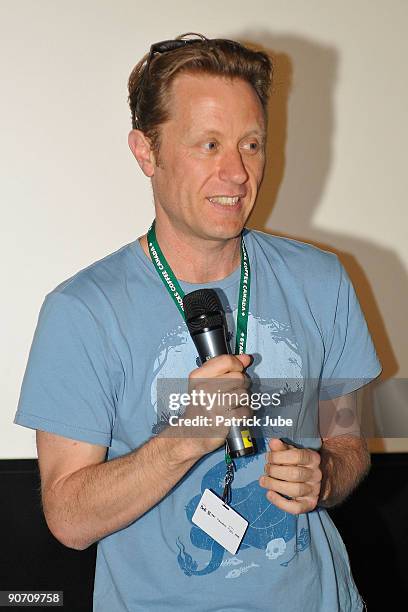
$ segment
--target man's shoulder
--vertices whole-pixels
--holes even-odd
[[[130,242],[122,246],[116,250],[92,262],[72,275],[62,281],[57,285],[47,294],[47,298],[50,296],[68,296],[86,302],[111,295],[124,283],[124,279],[128,269],[128,262],[134,242]]]
[[[338,274],[341,266],[337,255],[331,251],[325,250],[312,244],[288,237],[271,234],[262,231],[252,230],[246,230],[244,236],[246,240],[249,238],[257,251],[262,253],[272,264],[281,265],[287,270],[297,275],[315,276],[316,274],[324,276]]]

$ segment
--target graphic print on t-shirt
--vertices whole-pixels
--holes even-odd
[[[298,517],[284,512],[269,502],[266,497],[266,489],[260,487],[258,480],[264,469],[266,445],[265,440],[257,455],[235,459],[236,470],[232,490],[232,500],[230,505],[249,521],[249,525],[237,555],[231,557],[225,549],[192,522],[192,516],[206,487],[222,495],[226,463],[217,456],[215,464],[204,474],[195,495],[185,501],[185,516],[189,527],[189,542],[181,534],[177,539],[177,561],[180,568],[187,576],[205,575],[219,569],[227,570],[225,578],[237,578],[258,567],[262,564],[277,562],[286,567],[298,553],[306,549],[310,544],[309,530],[303,527],[298,534]],[[260,359],[255,360],[251,378],[260,379],[277,379],[291,382],[287,387],[288,392],[302,391],[302,361],[296,341],[289,326],[272,319],[268,320],[257,318],[250,314],[248,324],[248,348],[255,346]],[[157,410],[157,379],[180,378],[180,373],[187,375],[196,365],[197,352],[185,326],[182,322],[162,337],[154,365],[153,379],[151,386],[151,402],[154,409],[153,418]],[[208,562],[199,564],[194,558],[194,550],[208,551]],[[227,312],[226,316],[229,329],[233,329],[236,313]],[[152,424],[152,433],[159,433],[161,422]],[[291,388],[297,380],[296,389]],[[254,556],[251,552],[256,550],[258,554]],[[166,417],[161,425],[166,425]]]

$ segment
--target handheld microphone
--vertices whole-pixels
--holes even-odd
[[[228,330],[224,310],[215,289],[200,289],[187,294],[183,298],[183,305],[186,323],[202,364],[208,360],[217,356],[227,354],[232,354],[228,340]],[[255,454],[257,451],[254,438],[252,438],[249,428],[245,426],[232,425],[227,438],[231,457],[235,458]]]

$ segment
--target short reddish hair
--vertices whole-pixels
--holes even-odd
[[[155,54],[146,54],[133,69],[128,80],[128,101],[131,112],[132,128],[142,130],[150,140],[154,150],[159,150],[159,126],[169,119],[169,90],[175,77],[182,72],[201,73],[243,79],[252,86],[261,103],[266,117],[266,113],[272,77],[272,62],[264,52],[253,50],[237,42],[226,39],[208,39],[200,34],[193,34],[199,38],[185,39],[192,34],[184,34],[177,37],[174,41],[189,40],[184,46]]]

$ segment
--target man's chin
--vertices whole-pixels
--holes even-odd
[[[206,227],[206,231],[210,234],[224,240],[235,238],[241,234],[249,215],[245,216],[246,217],[241,216],[234,219],[216,219],[211,216],[208,217],[208,221]]]
[[[233,227],[220,226],[214,227],[209,227],[206,233],[207,239],[213,240],[226,241],[234,239],[239,237],[245,225],[237,224]]]

